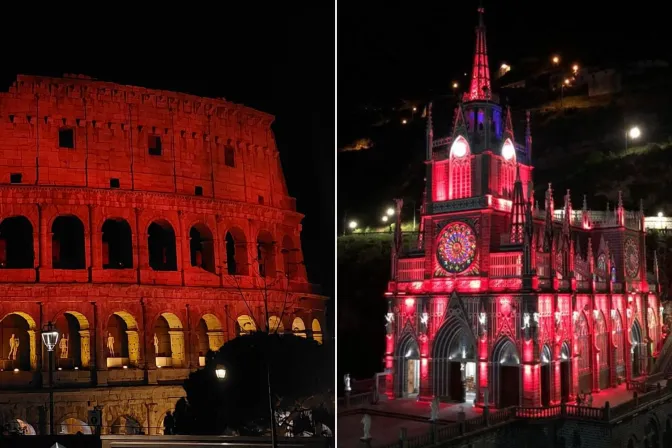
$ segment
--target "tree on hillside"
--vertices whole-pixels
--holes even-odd
[[[267,367],[273,380],[272,396],[279,435],[323,435],[324,427],[333,428],[333,373],[329,372],[328,352],[325,347],[312,340],[289,334],[283,335],[254,332],[231,340],[223,345],[219,351],[208,355],[205,367],[191,374],[184,384],[187,406],[181,405],[176,408],[177,433],[192,434],[221,434],[234,431],[242,435],[264,435],[270,433]],[[225,369],[225,377],[221,380],[216,373],[217,369]]]

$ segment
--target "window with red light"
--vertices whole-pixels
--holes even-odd
[[[471,197],[471,158],[466,156],[459,159],[455,158],[451,160],[450,169],[450,199],[458,199]]]
[[[433,200],[437,202],[449,200],[448,199],[447,189],[448,185],[448,169],[449,165],[448,162],[435,162],[433,169]]]
[[[515,163],[507,161],[501,161],[500,159],[499,164],[499,190],[500,194],[504,197],[509,198],[513,196],[513,187],[515,180],[516,176],[516,172]]]
[[[578,363],[579,377],[591,374],[591,352],[590,348],[591,340],[588,323],[584,313],[579,313],[574,324],[574,330],[578,352]]]
[[[622,329],[621,318],[620,314],[618,310],[614,310],[612,317],[612,341],[615,348],[614,352],[615,352],[614,362],[616,367],[616,375],[618,376],[625,377],[625,367],[623,349],[624,351],[624,337]]]
[[[604,317],[601,311],[597,313],[597,317],[595,320],[595,333],[596,345],[599,350],[599,364],[600,368],[607,366],[608,362],[608,336],[606,324]]]

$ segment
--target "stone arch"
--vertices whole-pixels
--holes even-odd
[[[156,219],[149,224],[147,230],[148,245],[149,265],[153,270],[160,271],[177,271],[177,255],[176,234],[174,229],[170,222],[165,219]]]
[[[576,343],[576,355],[578,358],[578,369],[579,391],[580,393],[592,391],[593,387],[593,362],[594,362],[591,330],[586,313],[582,311],[575,314],[574,325],[574,332]]]
[[[200,222],[195,224],[190,228],[189,235],[190,261],[192,267],[198,267],[212,273],[216,273],[216,265],[214,245],[214,238],[212,232],[206,224]]]
[[[553,378],[553,374],[552,363],[553,359],[552,354],[552,350],[548,344],[544,344],[541,349],[540,354],[540,382],[541,402],[542,406],[548,406],[551,402]]]
[[[644,432],[645,430],[644,437],[645,444],[651,448],[660,448],[661,438],[661,426],[659,420],[655,414],[651,414],[651,415],[645,427]]]
[[[211,313],[205,313],[199,320],[197,327],[197,332],[199,359],[199,366],[205,366],[205,355],[209,350],[215,352],[224,344],[224,335],[222,325],[218,317]]]
[[[292,331],[294,335],[305,338],[307,337],[306,329],[305,324],[302,318],[298,317],[293,318],[292,327]]]
[[[631,379],[636,378],[645,373],[646,363],[646,344],[643,338],[643,332],[638,320],[634,318],[630,332],[631,351],[630,349]]]
[[[225,239],[226,245],[226,257],[227,273],[230,275],[248,275],[249,271],[248,260],[248,248],[246,236],[244,231],[237,227],[231,227],[226,233]]]
[[[37,369],[37,353],[39,341],[36,330],[37,326],[35,321],[28,313],[16,311],[8,313],[0,320],[0,339],[2,358],[0,362],[1,368],[5,370],[12,370],[17,369],[26,371]],[[13,348],[17,341],[18,345],[13,351]]]
[[[55,348],[56,366],[61,369],[90,368],[90,337],[89,322],[85,315],[77,311],[65,310],[58,313],[53,320],[60,335],[59,341],[57,347]]]
[[[402,397],[414,395],[419,392],[419,377],[420,373],[419,368],[420,352],[419,343],[413,334],[409,330],[400,337],[397,347],[395,359],[397,370],[399,374],[395,376],[399,382],[397,386],[397,395]]]
[[[108,317],[105,338],[104,336],[106,358],[108,368],[120,368],[129,364],[134,367],[137,367],[139,360],[139,334],[137,322],[133,315],[127,311],[122,310],[114,312]]]
[[[596,357],[595,361],[598,367],[598,384],[600,389],[607,389],[610,385],[609,354],[609,335],[605,317],[602,311],[596,310],[594,313],[594,327],[595,341]]]
[[[282,242],[282,247],[281,252],[283,256],[283,262],[284,266],[283,268],[285,277],[291,280],[298,278],[299,270],[298,253],[299,249],[295,247],[294,240],[288,235],[284,235]]]
[[[110,217],[104,221],[101,228],[102,248],[102,265],[103,269],[128,269],[133,268],[133,240],[132,231],[128,221],[122,218],[114,218]]]
[[[464,384],[466,380],[466,364],[475,362],[477,357],[476,350],[477,345],[471,330],[463,319],[454,317],[445,322],[438,331],[434,339],[432,347],[432,373],[434,395],[462,401],[466,399]]]
[[[319,344],[323,344],[323,335],[321,326],[319,320],[315,318],[316,319],[313,319],[311,324],[312,334],[313,339]]]
[[[626,377],[626,371],[624,358],[625,344],[625,338],[623,333],[622,316],[619,310],[616,309],[611,312],[612,322],[612,343],[614,347],[614,354],[612,362],[615,364],[616,376],[624,380]]]
[[[34,250],[34,233],[33,226],[30,220],[24,216],[19,215],[5,218],[0,222],[0,269],[22,269],[33,268],[35,255]]]
[[[273,315],[269,317],[269,319],[267,323],[269,331],[269,333],[275,333],[280,334],[284,333],[284,326],[281,320],[278,316]]]
[[[69,417],[62,420],[58,425],[56,430],[58,434],[69,434],[73,435],[79,432],[85,435],[89,435],[93,434],[92,428],[88,424],[81,420],[77,418],[73,417]]]
[[[668,447],[672,446],[672,421],[669,415],[666,419],[665,424],[665,430],[663,434],[663,445],[664,447]]]
[[[142,426],[139,420],[131,416],[127,415],[121,415],[115,419],[111,426],[110,431],[111,434],[136,435],[144,434]]]
[[[266,230],[262,230],[258,233],[257,240],[257,264],[260,277],[276,277],[275,242],[271,233]]]
[[[156,362],[157,367],[182,367],[185,363],[185,351],[184,347],[185,343],[184,338],[183,326],[178,316],[170,312],[163,312],[155,319],[154,328],[154,339]]]
[[[513,340],[508,337],[502,337],[494,345],[492,350],[491,361],[493,368],[493,392],[496,406],[501,408],[520,405],[521,385],[520,356],[517,348]]]
[[[36,435],[36,431],[34,427],[30,424],[22,420],[17,418],[12,418],[5,426],[8,435]]]
[[[52,244],[52,267],[55,269],[82,269],[86,268],[85,230],[84,224],[80,218],[74,215],[59,215],[53,221],[51,226]]]
[[[256,323],[253,318],[248,315],[239,315],[236,320],[236,332],[237,336],[245,335],[257,331]]]

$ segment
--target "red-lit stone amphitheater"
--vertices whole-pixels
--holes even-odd
[[[40,335],[47,322],[54,322],[62,338],[56,348],[54,382],[56,433],[91,433],[86,423],[89,410],[102,409],[102,433],[161,433],[163,417],[184,394],[180,381],[204,362],[204,354],[236,336],[262,326],[323,340],[324,299],[307,280],[300,243],[301,217],[287,191],[268,114],[225,101],[97,81],[81,75],[58,78],[19,76],[8,92],[0,95],[0,424],[16,423],[28,433],[48,434],[49,411],[47,357]],[[267,303],[271,317],[264,318]]]
[[[435,139],[430,104],[427,135],[426,185],[419,237],[409,246],[398,225],[391,280],[386,295],[389,302],[385,359],[387,396],[475,403],[502,408],[510,406],[538,407],[573,401],[578,394],[598,393],[628,381],[628,388],[665,374],[670,358],[662,328],[663,309],[659,301],[658,267],[654,257],[647,271],[643,210],[625,211],[619,192],[614,192],[612,206],[600,211],[590,210],[584,196],[582,208],[574,209],[569,190],[557,209],[551,185],[547,188],[543,209],[532,198],[532,137],[529,113],[524,137],[515,135],[510,111],[500,106],[498,97],[491,92],[482,8],[470,86],[455,112],[451,136]]]

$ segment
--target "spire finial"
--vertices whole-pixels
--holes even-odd
[[[583,211],[587,211],[588,208],[587,203],[587,195],[584,194],[583,196],[583,200],[582,209]]]
[[[484,16],[485,11],[481,2],[478,9],[479,17],[479,24],[476,28],[476,42],[471,81],[469,93],[465,95],[467,99],[471,101],[478,100],[489,100],[491,95],[490,79],[488,59],[485,33]]]

